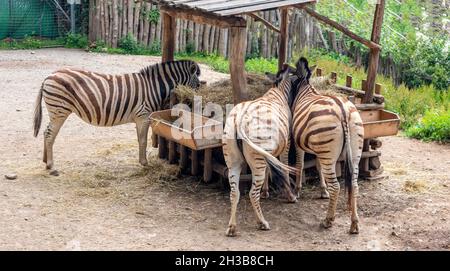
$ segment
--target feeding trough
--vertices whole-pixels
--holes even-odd
[[[221,139],[223,131],[223,126],[222,122],[183,110],[174,109],[153,112],[150,117],[152,132],[157,135],[163,137],[181,145],[189,148],[193,150],[203,150],[209,148],[222,147]]]
[[[385,110],[370,110],[368,111],[360,111],[360,114],[363,121],[364,133],[364,139],[368,139],[380,137],[396,135],[398,133],[400,125],[400,119],[398,115],[392,112]]]

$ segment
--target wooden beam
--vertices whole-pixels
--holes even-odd
[[[322,22],[340,31],[351,38],[365,45],[369,48],[377,50],[378,50],[382,49],[380,45],[376,43],[363,38],[359,36],[345,27],[338,23],[322,15],[321,15],[312,9],[304,5],[295,5],[294,7],[305,10],[308,14]]]
[[[272,24],[266,20],[255,13],[248,13],[247,15],[253,18],[257,23],[258,21],[262,23],[267,27],[272,30],[278,33],[280,33],[280,29],[276,27]]]
[[[280,23],[281,27],[280,28],[279,45],[278,66],[278,70],[281,70],[283,66],[287,59],[287,52],[288,48],[287,47],[288,29],[289,11],[287,8],[283,8],[280,13],[280,17],[281,17]]]
[[[232,85],[233,89],[234,103],[237,104],[248,99],[247,86],[245,68],[245,59],[246,49],[247,35],[247,31],[245,27],[232,27],[230,32],[230,42],[231,46],[230,55],[230,69]]]
[[[336,88],[338,90],[351,95],[354,95],[358,97],[364,97],[365,93],[365,91],[360,90],[349,87],[338,85],[334,85]],[[381,95],[380,95],[377,94],[372,97],[372,102],[379,104],[385,103],[384,102],[385,98]]]
[[[243,17],[229,16],[221,16],[215,15],[211,13],[203,12],[197,9],[190,9],[178,7],[174,7],[161,5],[160,10],[161,12],[177,18],[193,21],[197,23],[203,24],[207,24],[217,26],[222,28],[237,27],[246,27],[246,21]]]
[[[376,77],[378,69],[380,54],[380,50],[371,49],[370,51],[368,69],[367,74],[367,78],[366,93],[362,103],[367,103],[371,102],[374,92]],[[378,0],[376,7],[374,18],[373,25],[371,40],[375,43],[379,43],[381,38],[381,34],[384,15],[385,4],[385,0]]]
[[[169,61],[173,61],[174,59],[175,42],[176,36],[175,38],[176,32],[176,18],[166,13],[163,13],[163,26],[162,49],[162,61],[164,62]]]

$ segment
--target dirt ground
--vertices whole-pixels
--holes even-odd
[[[450,146],[419,142],[399,136],[383,138],[382,157],[386,178],[379,181],[360,181],[359,213],[361,218],[360,235],[348,235],[350,219],[341,193],[335,226],[328,230],[320,229],[319,224],[325,213],[327,201],[318,199],[319,190],[316,184],[307,185],[298,204],[286,204],[282,199],[272,198],[262,202],[263,210],[273,229],[269,232],[257,231],[255,218],[247,196],[242,197],[238,211],[239,237],[229,239],[224,235],[229,217],[228,194],[219,183],[206,185],[194,178],[177,178],[169,175],[176,170],[155,158],[155,150],[149,147],[151,166],[145,170],[138,164],[136,135],[133,124],[111,128],[98,128],[87,125],[73,115],[66,122],[55,143],[55,163],[61,174],[57,177],[49,176],[41,162],[43,142],[42,131],[37,139],[32,136],[32,115],[36,96],[42,80],[54,70],[64,67],[78,67],[95,71],[117,73],[135,71],[160,59],[155,57],[135,56],[122,56],[88,53],[78,50],[56,49],[45,49],[34,51],[0,51],[0,250],[428,250],[450,250]],[[211,82],[228,76],[213,72],[203,66],[202,79]],[[3,175],[16,172],[17,180],[6,180]],[[166,172],[156,174],[154,168],[168,167]],[[43,127],[47,124],[47,114],[45,109]]]

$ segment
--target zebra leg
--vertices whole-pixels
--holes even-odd
[[[139,161],[142,166],[147,166],[148,164],[146,149],[147,149],[147,141],[148,133],[150,122],[148,116],[144,116],[136,120],[136,127],[138,140],[139,148]]]
[[[357,212],[357,199],[359,190],[358,185],[359,163],[362,155],[363,143],[363,133],[364,133],[362,121],[356,109],[352,114],[349,122],[350,126],[350,140],[352,155],[353,170],[352,183],[352,188],[351,192],[349,196],[349,200],[351,212],[351,221],[350,234],[359,234],[359,218]]]
[[[252,184],[249,195],[251,203],[255,212],[258,222],[258,228],[261,230],[270,230],[269,223],[265,219],[263,215],[260,203],[260,197],[261,189],[264,183],[267,165],[264,157],[250,149],[247,144],[244,144],[244,155],[248,163],[252,173]]]
[[[292,193],[292,189],[291,189],[289,172],[287,170],[285,173],[286,177],[285,178],[286,182],[284,184],[284,190],[289,204],[290,203],[296,203],[297,201],[297,197]],[[289,157],[290,141],[288,141],[288,143],[286,147],[280,156],[280,160],[283,164],[288,165],[289,165]]]
[[[319,160],[317,158],[316,160],[316,168],[318,172],[320,181],[321,196],[319,197],[322,199],[329,199],[330,197],[330,196],[327,190],[327,187],[324,176],[323,175]]]
[[[337,161],[333,160],[331,161],[318,158],[320,165],[322,173],[326,181],[328,188],[330,197],[329,201],[329,205],[326,218],[324,220],[321,225],[325,228],[331,227],[333,222],[335,218],[336,207],[340,189],[340,185],[337,179],[336,174],[335,166]]]
[[[264,199],[268,199],[269,197],[269,177],[270,171],[266,168],[264,184],[262,189],[261,198]]]
[[[67,118],[67,116],[56,118],[51,118],[51,119],[44,133],[44,155],[43,159],[46,164],[46,169],[51,170],[49,169],[53,169],[54,164],[53,157],[53,147],[56,137],[58,134],[62,126]]]
[[[298,172],[296,174],[296,180],[295,193],[297,196],[297,198],[300,198],[300,193],[302,186],[303,171],[304,163],[304,156],[305,152],[299,147],[297,145],[296,150],[296,167],[298,170]]]
[[[230,189],[231,214],[226,234],[228,237],[232,237],[236,236],[237,230],[237,221],[236,216],[238,203],[240,198],[239,181],[241,172],[245,164],[244,158],[238,146],[235,138],[232,138],[234,134],[233,128],[228,126],[228,121],[226,127],[225,125],[223,144],[223,151],[226,164],[228,168],[228,174]],[[227,138],[227,135],[232,135],[231,138]]]

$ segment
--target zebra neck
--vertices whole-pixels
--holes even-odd
[[[300,100],[306,98],[304,97],[319,95],[319,94],[311,85],[307,84],[299,89],[296,100]]]

